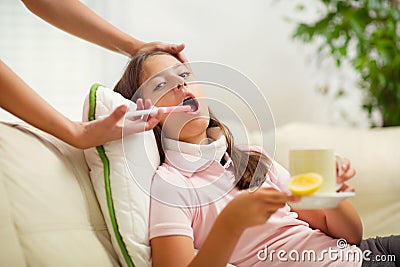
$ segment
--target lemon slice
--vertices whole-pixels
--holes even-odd
[[[303,196],[310,195],[317,191],[321,186],[323,182],[323,178],[320,174],[314,173],[303,173],[305,174],[300,174],[292,177],[288,185],[289,188],[293,194]]]

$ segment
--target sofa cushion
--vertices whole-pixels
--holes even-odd
[[[277,129],[276,134],[276,160],[288,168],[288,153],[291,148],[302,147],[331,147],[338,153],[350,159],[352,165],[357,171],[356,176],[349,182],[356,188],[356,197],[348,199],[354,204],[360,215],[364,225],[364,237],[369,237],[380,235],[400,234],[400,180],[400,127],[366,129],[346,128],[300,123],[292,123]]]
[[[118,259],[112,247],[108,232],[92,188],[82,150],[76,149],[51,136],[31,127],[21,124],[8,125],[0,123],[0,254],[1,266],[118,266]]]
[[[125,266],[151,266],[150,248],[148,236],[148,229],[150,196],[149,196],[151,180],[160,161],[156,142],[152,131],[148,131],[127,136],[120,140],[112,141],[98,147],[85,150],[85,156],[90,169],[90,176],[113,242],[114,247],[118,254],[121,263]],[[136,105],[110,89],[94,84],[85,102],[83,116],[84,120],[101,118],[108,115],[120,105],[128,105],[130,110],[136,110]]]

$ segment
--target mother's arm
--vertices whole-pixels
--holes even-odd
[[[22,0],[26,7],[33,13],[49,23],[62,30],[80,38],[108,49],[129,56],[133,56],[139,51],[164,51],[172,54],[176,54],[181,61],[186,61],[185,56],[181,52],[184,48],[184,44],[169,44],[161,42],[156,42],[146,43],[135,38],[120,30],[102,18],[80,1],[76,0],[65,0],[61,1],[43,0]]]

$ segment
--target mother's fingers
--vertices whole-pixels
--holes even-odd
[[[137,133],[145,131],[146,125],[148,123],[141,120],[137,120],[135,121],[125,121],[124,129],[123,131],[124,135],[128,135]]]
[[[150,99],[146,99],[144,104],[144,108],[147,109],[145,110],[153,108],[152,105],[152,103]],[[149,117],[149,115],[143,115],[142,119],[143,121],[147,121]]]
[[[136,105],[136,110],[143,110],[144,108],[143,100],[140,97],[138,100],[137,98]],[[143,119],[142,118],[141,114],[140,116],[130,116],[126,118],[131,121],[139,120]]]
[[[189,62],[188,61],[188,60],[183,52],[181,52],[177,54],[178,59],[183,63]]]
[[[155,116],[150,116],[146,124],[145,131],[153,129],[160,121],[163,114],[164,114],[162,110],[160,108]]]
[[[146,99],[145,102],[145,109],[149,109],[152,108],[152,103],[150,99]]]

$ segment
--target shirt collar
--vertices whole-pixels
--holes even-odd
[[[186,176],[192,176],[195,172],[206,169],[211,164],[215,162],[219,162],[225,154],[227,149],[227,144],[225,136],[223,135],[218,127],[214,127],[207,130],[207,135],[210,139],[211,143],[203,145],[188,143],[167,138],[163,138],[163,146],[165,151],[166,161],[168,164],[176,168]]]

